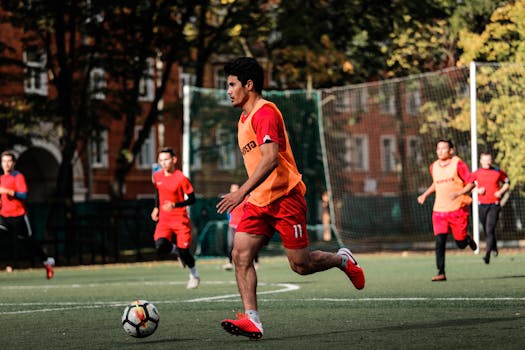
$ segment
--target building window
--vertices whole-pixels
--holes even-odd
[[[396,111],[395,105],[395,101],[394,86],[389,84],[380,84],[379,98],[378,96],[380,111],[384,114],[395,115]]]
[[[152,168],[152,164],[156,162],[155,156],[156,156],[155,152],[156,146],[153,129],[151,129],[149,134],[147,138],[145,139],[140,151],[136,158],[136,165],[138,169],[148,169],[148,170]],[[137,140],[139,132],[142,130],[142,126],[137,126],[135,129],[135,137]]]
[[[408,89],[406,103],[406,109],[408,114],[414,116],[418,115],[420,107],[421,107],[421,96],[419,84],[420,83],[414,82],[408,86]]]
[[[416,136],[408,136],[407,139],[407,157],[409,162],[413,164],[421,164],[422,160],[421,148],[421,144],[420,139]]]
[[[102,100],[106,98],[105,91],[106,87],[105,70],[101,68],[93,68],[90,73],[90,90],[91,98],[99,100]]]
[[[337,95],[335,102],[335,111],[339,113],[351,112],[352,113],[367,112],[367,96],[368,96],[366,87],[360,87],[353,89],[340,91]]]
[[[217,131],[217,136],[216,136],[219,154],[218,161],[218,168],[222,170],[231,170],[236,168],[236,157],[237,153],[236,136],[230,129],[225,129],[219,128]]]
[[[381,166],[383,172],[391,172],[395,171],[396,162],[395,159],[395,137],[392,135],[383,135],[380,140],[381,144]]]
[[[224,106],[231,106],[231,102],[227,93],[227,79],[224,74],[223,67],[214,67],[214,87],[219,90],[217,94],[216,99],[218,104]]]
[[[369,168],[368,145],[368,139],[366,135],[353,135],[345,140],[345,156],[346,170],[350,170],[367,171]]]
[[[154,100],[155,92],[154,69],[154,58],[147,58],[145,62],[146,66],[144,70],[143,75],[139,82],[139,101],[143,101],[150,102]]]
[[[44,96],[47,96],[48,92],[48,81],[45,67],[47,58],[45,54],[37,50],[27,51],[23,53],[23,58],[25,63],[25,67],[24,74],[25,72],[24,85],[25,93],[30,94],[36,94]]]
[[[190,144],[191,144],[190,161],[190,166],[191,170],[201,170],[202,166],[201,147],[201,135],[200,131],[198,127],[192,127],[191,130],[191,136],[190,134],[191,139]]]
[[[89,144],[90,159],[92,168],[108,168],[108,130],[96,130],[92,135]]]

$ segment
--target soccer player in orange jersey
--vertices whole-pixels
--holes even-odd
[[[157,223],[154,235],[155,244],[157,252],[161,255],[171,254],[179,258],[183,266],[187,266],[190,271],[189,280],[187,286],[188,289],[193,289],[198,287],[200,283],[200,279],[195,260],[190,251],[191,244],[192,240],[190,220],[188,215],[186,206],[195,203],[195,196],[193,187],[189,179],[179,170],[175,168],[177,158],[172,148],[167,147],[160,150],[158,154],[158,159],[161,169],[153,173],[153,181],[156,188],[156,195],[155,206],[152,211],[151,216],[152,220]],[[171,242],[174,236],[176,237],[176,243]]]
[[[435,251],[438,274],[432,278],[432,281],[446,281],[445,266],[445,255],[447,236],[451,232],[458,247],[463,250],[467,245],[473,250],[477,250],[477,244],[468,234],[467,230],[468,226],[469,206],[472,200],[468,194],[475,186],[472,176],[467,166],[459,157],[454,155],[454,146],[450,140],[438,140],[436,151],[438,159],[430,165],[430,171],[433,181],[426,191],[417,198],[419,203],[423,204],[428,196],[435,191],[435,200],[433,208],[432,220],[434,232],[436,239]]]
[[[20,172],[14,169],[16,158],[14,153],[6,151],[1,154],[1,166],[4,174],[0,176],[0,233],[6,231],[14,235],[14,239],[19,239],[23,241],[31,253],[39,257],[46,269],[46,277],[49,279],[53,278],[55,261],[53,257],[48,257],[42,249],[40,245],[33,241],[31,227],[29,221],[25,204],[28,194],[27,186],[24,175]]]
[[[234,240],[233,257],[236,279],[245,313],[239,313],[237,319],[226,319],[221,322],[222,327],[231,334],[247,336],[252,339],[260,339],[264,333],[258,310],[256,289],[257,285],[257,275],[253,261],[255,256],[277,230],[280,234],[291,269],[302,276],[337,267],[343,270],[357,289],[364,289],[365,279],[363,271],[348,248],[342,248],[336,253],[320,251],[310,251],[308,236],[306,229],[306,203],[304,197],[306,189],[296,165],[290,146],[282,114],[275,104],[263,99],[262,94],[264,75],[262,68],[254,58],[241,57],[225,65],[228,93],[233,106],[241,108],[242,112],[238,124],[238,142],[249,178],[236,191],[226,194],[216,206],[219,213],[230,212],[242,202],[245,197],[250,195],[244,206],[244,213],[237,227]]]
[[[497,239],[496,234],[496,228],[501,208],[500,203],[502,196],[510,188],[510,181],[506,173],[502,170],[492,165],[492,154],[483,151],[480,155],[480,168],[473,174],[476,181],[479,205],[479,220],[481,221],[486,237],[486,253],[483,259],[486,264],[490,264],[490,256],[491,252],[498,257]]]

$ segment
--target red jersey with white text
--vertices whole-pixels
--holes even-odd
[[[1,194],[1,200],[0,215],[4,217],[11,217],[22,216],[26,214],[26,208],[23,200],[20,199],[15,196],[10,196],[6,194]],[[25,196],[26,196],[28,191],[26,183],[25,178],[22,173],[17,171],[13,171],[9,174],[1,175],[0,180],[0,186],[14,191]]]
[[[177,207],[173,208],[169,211],[163,210],[163,204],[167,201],[174,203],[181,202],[185,200],[184,194],[189,194],[195,192],[190,181],[180,170],[176,170],[172,173],[166,175],[164,171],[160,170],[153,174],[153,181],[158,191],[159,201],[159,220],[168,220],[172,218],[176,220],[181,217],[188,217],[188,215],[186,207]]]
[[[485,188],[485,192],[482,194],[478,194],[478,200],[480,204],[498,204],[501,199],[497,197],[493,194],[500,189],[500,184],[509,182],[508,176],[505,172],[498,168],[494,167],[490,167],[489,169],[480,168],[473,173],[478,188]]]

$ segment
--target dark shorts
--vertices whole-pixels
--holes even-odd
[[[236,231],[254,234],[264,235],[270,239],[276,231],[279,233],[284,247],[288,249],[301,249],[309,246],[308,234],[306,228],[306,215],[307,209],[304,197],[296,187],[289,193],[266,206],[260,207],[248,202],[244,205],[244,212]]]
[[[17,237],[21,239],[31,237],[32,233],[29,220],[26,214],[21,216],[11,217],[6,217],[0,216],[0,234],[8,232],[11,233],[16,233]]]

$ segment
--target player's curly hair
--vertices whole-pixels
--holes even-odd
[[[254,87],[255,92],[261,94],[262,92],[264,80],[264,72],[262,67],[254,58],[248,57],[240,57],[228,63],[224,66],[224,71],[226,76],[233,75],[231,76],[236,76],[244,87],[248,81],[248,80],[252,80]]]
[[[12,157],[11,158],[14,163],[15,161],[16,163],[16,157],[14,153],[10,151],[3,151],[0,156],[0,158],[6,156]]]

